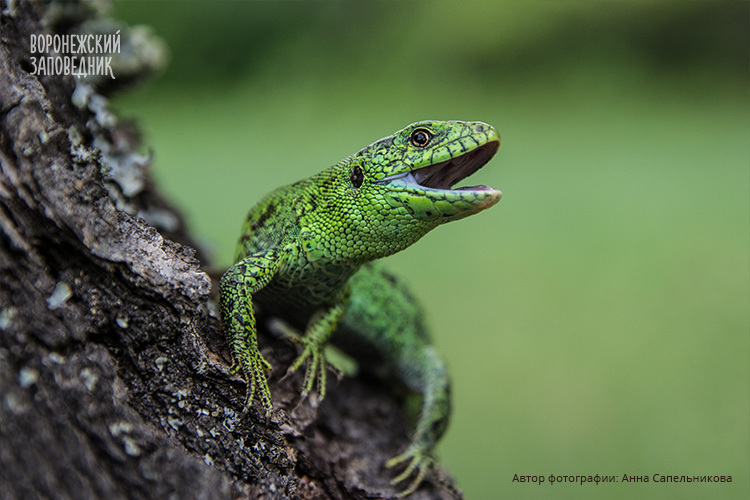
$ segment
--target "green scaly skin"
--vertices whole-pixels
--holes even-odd
[[[289,368],[288,374],[306,365],[302,397],[316,389],[321,399],[325,396],[327,367],[325,348],[329,340],[356,358],[360,364],[397,381],[423,398],[414,436],[405,451],[387,462],[388,468],[404,464],[406,469],[393,480],[394,485],[413,478],[399,496],[414,492],[435,462],[433,449],[446,428],[450,412],[449,379],[443,361],[433,348],[418,305],[399,281],[370,262],[407,248],[436,226],[474,214],[496,204],[502,193],[486,186],[452,189],[454,184],[483,166],[496,152],[501,142],[496,129],[482,122],[426,121],[415,123],[363,149],[317,175],[273,191],[250,210],[238,245],[235,265],[226,272],[220,282],[220,303],[223,327],[232,344],[234,369],[242,372],[248,385],[246,403],[249,408],[256,396],[268,415],[273,407],[266,374],[272,369],[258,349],[253,303],[260,303],[269,317],[284,318],[280,329],[300,347],[301,353]]]

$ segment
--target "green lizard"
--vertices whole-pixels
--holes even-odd
[[[223,276],[220,283],[220,306],[224,331],[232,345],[234,370],[241,370],[247,383],[246,406],[250,406],[256,395],[268,415],[273,407],[266,375],[272,368],[258,350],[253,304],[259,303],[270,317],[284,318],[280,329],[302,349],[287,374],[306,364],[302,393],[303,398],[316,388],[321,400],[325,396],[327,367],[325,348],[329,340],[356,358],[362,366],[386,374],[422,396],[421,410],[412,441],[404,452],[386,463],[390,468],[404,463],[406,469],[392,481],[395,485],[415,476],[400,495],[407,495],[416,489],[434,463],[433,450],[446,427],[450,411],[449,379],[443,362],[431,345],[419,306],[397,280],[370,262],[407,248],[436,226],[471,215],[495,205],[502,193],[485,185],[452,189],[454,185],[486,164],[498,150],[501,140],[495,128],[482,122],[424,121],[413,124],[374,143],[316,175],[273,191],[251,209],[236,250],[236,263]]]

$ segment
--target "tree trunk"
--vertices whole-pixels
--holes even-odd
[[[89,84],[76,83],[71,76],[33,76],[30,35],[73,30],[89,15],[81,2],[63,15],[40,3],[7,1],[0,22],[0,488],[3,498],[174,498],[357,499],[390,497],[394,492],[383,462],[406,447],[409,429],[398,401],[377,381],[360,377],[343,380],[323,404],[298,400],[301,375],[279,380],[295,356],[293,347],[260,331],[259,341],[265,357],[275,366],[271,381],[275,412],[268,422],[258,410],[243,411],[244,382],[229,372],[227,345],[221,334],[209,277],[200,267],[208,265],[191,241],[177,211],[166,203],[150,180],[148,159],[137,153],[137,133],[108,112],[105,99]],[[441,469],[412,498],[453,498],[461,496]]]

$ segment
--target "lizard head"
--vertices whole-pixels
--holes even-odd
[[[405,208],[414,219],[441,223],[456,220],[486,209],[498,202],[502,192],[486,186],[461,187],[453,189],[455,184],[476,172],[492,158],[500,146],[500,135],[491,125],[480,122],[440,121],[423,121],[412,124],[390,136],[374,143],[358,153],[364,161],[351,164],[353,182],[358,176],[358,163],[362,173],[362,187],[369,191],[372,198],[381,200],[394,209]],[[370,185],[364,187],[366,180]]]
[[[361,150],[337,165],[337,176],[346,185],[346,189],[338,191],[338,201],[328,200],[341,205],[339,215],[352,221],[351,229],[362,246],[376,248],[376,252],[368,252],[369,258],[387,255],[405,248],[438,225],[472,215],[492,206],[498,202],[502,193],[498,190],[482,185],[470,187],[453,187],[460,181],[476,172],[492,158],[500,146],[500,136],[493,126],[480,122],[444,121],[422,121],[410,125],[390,136],[382,139]]]

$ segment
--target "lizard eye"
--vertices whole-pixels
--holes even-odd
[[[355,166],[351,173],[350,179],[354,187],[358,189],[362,185],[364,177],[361,169],[359,166]]]
[[[416,129],[411,135],[411,141],[414,146],[418,147],[422,147],[426,146],[429,142],[432,136],[431,136],[430,132],[424,129]]]

